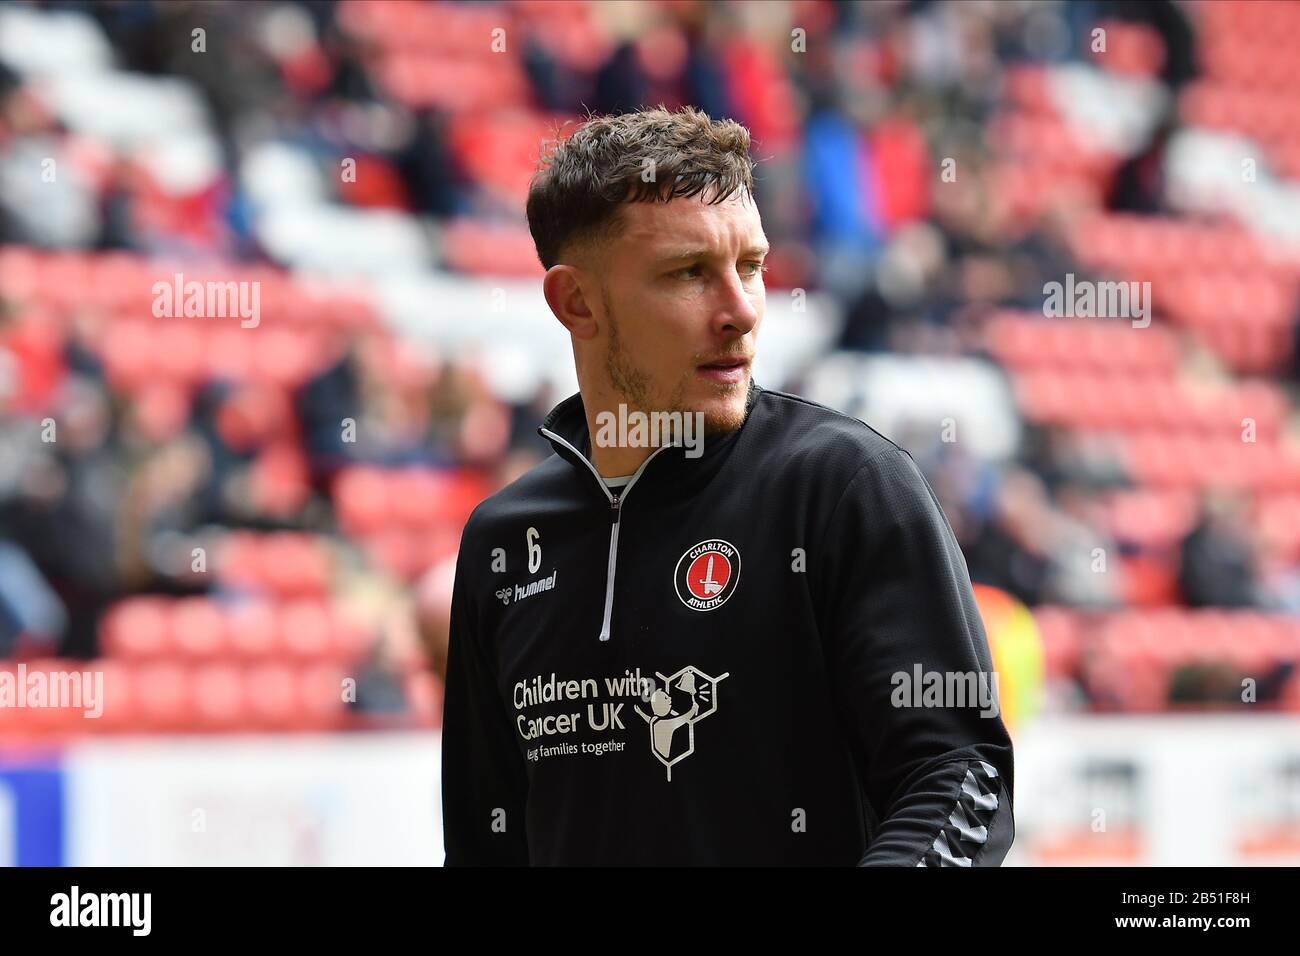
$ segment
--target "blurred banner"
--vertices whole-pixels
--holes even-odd
[[[438,736],[426,733],[376,733],[358,736],[135,739],[70,746],[55,765],[34,765],[0,757],[0,863],[21,865],[164,866],[253,865],[438,865],[443,859],[438,769]]]
[[[7,865],[436,865],[442,862],[438,735],[420,732],[354,736],[223,738],[98,742],[68,747],[56,761],[0,758],[0,863]],[[1016,733],[1017,836],[1008,865],[1300,865],[1300,728],[1293,719],[1266,717],[1045,718]]]
[[[1015,734],[1017,840],[1006,862],[1010,865],[1290,866],[1300,864],[1300,724],[1285,717],[1095,717],[1084,719],[1043,719]]]
[[[7,757],[0,751],[0,866],[57,866],[64,862],[65,819],[63,778],[58,758],[48,756],[28,758]]]

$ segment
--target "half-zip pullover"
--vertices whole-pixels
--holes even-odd
[[[443,805],[447,864],[788,864],[997,865],[1012,843],[1012,750],[996,705],[996,680],[963,558],[931,489],[908,454],[857,420],[795,396],[752,387],[742,427],[705,440],[700,458],[672,445],[655,450],[622,488],[610,488],[592,464],[586,417],[579,394],[557,405],[540,429],[557,454],[478,506],[463,532],[454,589],[443,732]]]

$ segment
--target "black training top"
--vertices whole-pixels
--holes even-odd
[[[907,453],[858,420],[796,396],[752,386],[744,425],[695,449],[672,445],[655,450],[625,488],[609,490],[589,460],[590,438],[579,394],[557,405],[540,430],[557,453],[478,506],[462,534],[454,589],[442,742],[446,863],[463,864],[603,865],[780,864],[999,865],[1012,842],[1012,747],[997,707],[990,654],[963,557],[929,484]]]

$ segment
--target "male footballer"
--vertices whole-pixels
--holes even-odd
[[[819,865],[990,866],[1000,864],[1012,843],[1012,747],[1004,725],[985,695],[997,685],[966,565],[935,495],[908,454],[861,422],[796,396],[761,388],[750,379],[765,307],[764,259],[769,247],[754,200],[748,131],[690,109],[658,109],[590,119],[546,156],[530,188],[526,212],[541,263],[546,302],[571,339],[580,392],[557,405],[540,428],[555,454],[477,507],[463,532],[453,594],[442,748],[447,865]]]

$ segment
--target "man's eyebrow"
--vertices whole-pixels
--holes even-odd
[[[653,262],[665,262],[689,259],[706,258],[712,255],[711,249],[700,247],[698,248],[682,248],[664,251],[653,256]],[[764,256],[770,251],[770,246],[765,243],[753,245],[743,251],[742,256]]]

